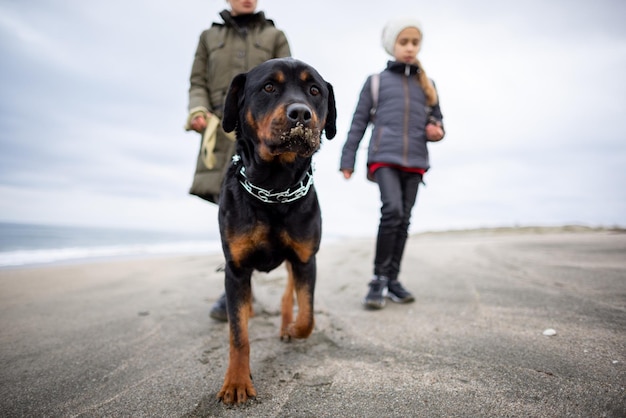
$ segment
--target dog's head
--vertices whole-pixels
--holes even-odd
[[[332,85],[325,81],[314,68],[300,61],[290,58],[268,60],[246,73],[237,75],[232,81],[225,100],[223,123],[224,131],[230,132],[237,129],[238,140],[252,139],[257,152],[263,160],[271,161],[277,158],[288,163],[298,157],[309,157],[319,149],[322,130],[328,139],[332,139],[336,133],[336,112],[334,95]]]

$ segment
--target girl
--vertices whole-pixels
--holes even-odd
[[[408,233],[411,213],[423,175],[429,168],[427,141],[440,141],[444,135],[441,112],[437,93],[433,83],[427,76],[417,57],[421,47],[422,33],[421,25],[413,19],[403,18],[389,21],[382,32],[382,42],[384,50],[396,59],[387,63],[387,68],[378,75],[379,88],[372,91],[372,76],[368,77],[362,89],[347,139],[342,152],[340,170],[347,180],[352,176],[358,146],[370,121],[374,123],[368,151],[367,177],[378,184],[382,203],[374,263],[374,276],[369,285],[369,291],[363,301],[364,307],[372,309],[382,309],[385,304],[385,296],[398,303],[408,303],[414,301],[413,295],[404,288],[398,279],[401,261]],[[377,103],[374,102],[374,95],[378,95]]]

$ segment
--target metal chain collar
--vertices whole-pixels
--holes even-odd
[[[264,203],[289,203],[297,200],[307,195],[313,183],[313,168],[312,165],[305,174],[304,178],[295,186],[282,191],[276,192],[256,186],[247,179],[245,172],[245,167],[242,165],[239,171],[242,178],[239,182],[246,191]],[[238,154],[233,157],[233,162],[236,164],[240,162],[241,158]]]

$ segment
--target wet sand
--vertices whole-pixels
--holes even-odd
[[[401,280],[416,296],[416,302],[408,305],[388,304],[383,311],[365,311],[360,304],[370,278],[374,239],[347,240],[324,245],[318,256],[318,279],[316,291],[316,327],[310,339],[286,343],[279,340],[279,306],[286,274],[282,267],[269,274],[254,273],[255,317],[250,321],[251,367],[258,398],[240,407],[228,407],[216,401],[228,360],[228,326],[208,318],[209,308],[222,291],[221,256],[185,256],[0,270],[0,416],[27,416],[234,416],[289,417],[526,416],[626,417],[626,234],[622,232],[549,229],[513,229],[413,235],[407,245]],[[555,336],[543,336],[544,329],[555,329]]]

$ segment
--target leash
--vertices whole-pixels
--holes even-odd
[[[253,184],[249,181],[245,173],[245,168],[242,164],[239,173],[242,178],[238,181],[247,192],[259,200],[265,203],[288,203],[293,202],[307,195],[313,183],[313,166],[311,165],[302,178],[295,186],[277,192],[260,187]],[[232,160],[235,165],[242,163],[239,155],[234,155]]]

